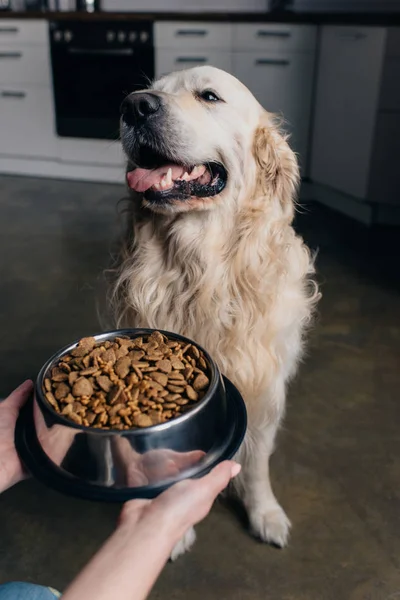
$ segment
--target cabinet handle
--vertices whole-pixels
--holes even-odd
[[[0,33],[18,33],[19,29],[16,27],[0,27]]]
[[[290,62],[289,60],[281,59],[256,59],[255,61],[255,65],[260,66],[264,65],[281,66],[287,66],[291,63]]]
[[[257,36],[260,37],[270,37],[287,38],[291,37],[291,32],[287,31],[280,31],[262,30],[258,30],[257,32]]]
[[[193,29],[187,30],[182,29],[176,31],[176,36],[189,36],[200,37],[204,37],[208,34],[207,30],[203,30],[199,29],[197,30]]]
[[[355,32],[353,33],[345,33],[337,34],[341,39],[351,41],[356,41],[367,38],[367,34],[366,34],[359,32]]]
[[[208,59],[204,57],[177,57],[176,59],[176,63],[207,63]]]
[[[21,58],[22,56],[22,52],[0,52],[0,58]]]
[[[7,98],[22,98],[26,97],[26,93],[21,91],[2,91],[1,94],[2,97]]]

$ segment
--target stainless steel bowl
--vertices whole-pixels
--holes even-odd
[[[122,501],[134,498],[153,498],[174,483],[185,478],[202,476],[222,460],[233,456],[241,443],[246,429],[246,413],[243,401],[238,391],[227,379],[222,377],[215,363],[205,350],[201,348],[210,366],[210,386],[204,398],[190,411],[168,422],[143,429],[120,430],[101,430],[78,425],[58,414],[43,396],[43,382],[52,367],[77,345],[76,341],[51,357],[42,368],[37,378],[33,399],[21,413],[16,432],[16,445],[22,459],[32,474],[48,485],[62,492],[95,500]],[[121,335],[135,337],[149,334],[154,330],[142,329],[124,329],[94,335],[97,341],[105,341]],[[177,334],[162,332],[170,338],[190,343],[195,343]]]

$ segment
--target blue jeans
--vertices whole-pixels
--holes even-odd
[[[59,597],[58,592],[54,591],[49,588],[29,583],[11,582],[0,586],[0,600],[54,600]]]

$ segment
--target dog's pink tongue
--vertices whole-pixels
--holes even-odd
[[[144,192],[151,188],[154,184],[159,184],[162,178],[166,175],[169,168],[172,170],[172,179],[175,180],[183,175],[184,171],[183,167],[172,164],[168,164],[156,169],[149,169],[137,168],[127,173],[127,181],[130,188],[137,192]]]

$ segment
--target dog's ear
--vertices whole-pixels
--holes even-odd
[[[294,203],[300,178],[298,163],[296,156],[287,143],[287,136],[281,133],[271,114],[265,112],[255,133],[253,150],[257,169],[257,196],[272,197],[278,198],[283,210],[288,217],[293,216],[294,210]]]

